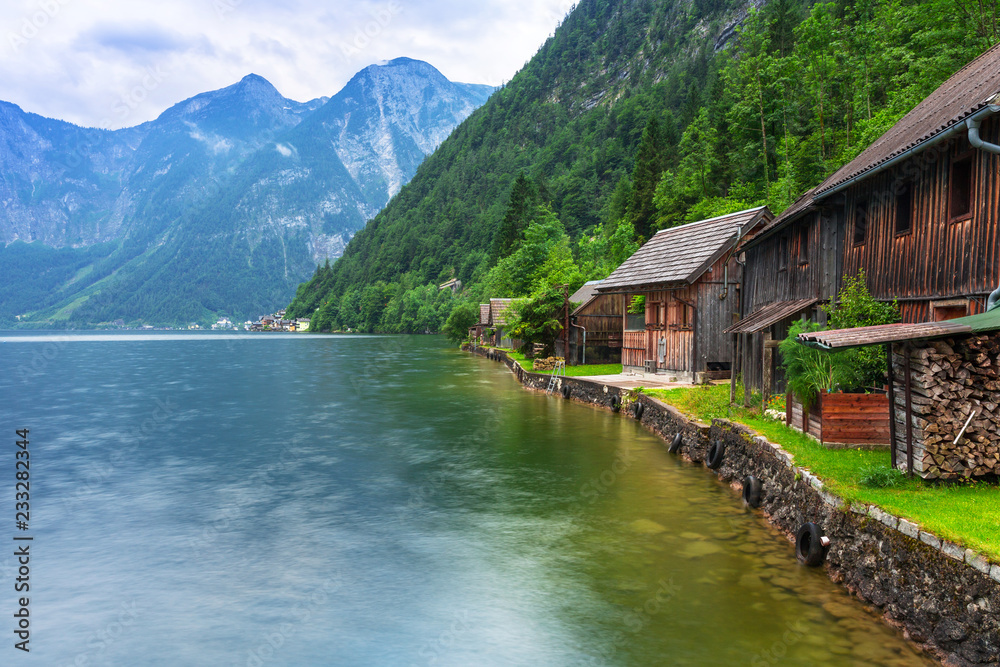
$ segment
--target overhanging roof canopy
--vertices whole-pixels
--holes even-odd
[[[982,333],[1000,330],[1000,308],[986,313],[939,322],[930,322],[914,324],[894,324],[804,333],[798,336],[799,342],[810,347],[825,350],[836,350],[862,346],[915,340],[940,338],[949,336]]]
[[[810,307],[819,301],[816,298],[776,302],[765,306],[723,331],[729,334],[747,334],[761,332],[774,324],[794,315]]]

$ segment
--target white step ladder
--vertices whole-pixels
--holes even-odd
[[[565,361],[558,361],[552,373],[546,392],[547,394],[551,394],[557,386],[557,378],[560,376],[565,377],[566,370],[565,365]]]

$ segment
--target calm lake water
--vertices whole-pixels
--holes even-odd
[[[302,335],[52,335],[0,334],[1,503],[0,554],[0,664],[65,665],[917,665],[930,663],[818,571],[797,566],[792,546],[702,468],[680,462],[633,420],[521,389],[505,368],[454,350],[439,337],[317,337]],[[14,428],[31,429],[31,654],[14,650]]]

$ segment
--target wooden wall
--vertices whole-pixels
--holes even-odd
[[[732,338],[721,332],[738,318],[740,299],[739,287],[741,268],[734,258],[729,260],[728,289],[725,299],[719,298],[727,288],[725,256],[714,265],[693,285],[677,289],[645,292],[647,332],[625,332],[622,359],[624,365],[642,367],[647,359],[656,360],[658,369],[700,373],[709,369],[709,364],[732,364]],[[659,363],[658,344],[661,337],[667,341],[663,364]]]
[[[968,218],[952,221],[949,215],[951,165],[954,158],[969,153],[971,147],[964,134],[946,143],[926,150],[899,166],[864,181],[846,191],[845,212],[848,220],[844,257],[845,275],[856,275],[859,269],[865,270],[872,295],[881,300],[899,299],[906,323],[933,319],[929,300],[972,297],[969,314],[983,312],[986,295],[1000,284],[1000,156],[981,150],[972,151],[972,210]],[[909,233],[896,234],[897,195],[907,182],[912,184],[912,223]],[[860,206],[867,206],[867,231],[864,243],[855,245],[852,238]],[[986,141],[1000,143],[1000,122],[991,117],[983,126],[981,134]]]
[[[747,249],[741,303],[743,317],[775,302],[814,298],[824,302],[836,296],[842,280],[842,255],[841,240],[845,237],[842,207],[805,214],[786,229],[773,234]],[[740,372],[744,382],[751,390],[760,391],[763,384],[763,334],[746,335],[741,344]],[[774,351],[771,393],[783,393],[784,377],[780,369],[780,354]],[[796,316],[774,324],[769,331],[774,340],[783,340]],[[825,322],[825,314],[817,307],[806,312],[806,316]],[[733,335],[724,335],[731,342]]]
[[[579,310],[577,314],[573,316],[575,323],[586,328],[588,346],[593,345],[607,346],[612,338],[617,341],[621,341],[622,323],[624,311],[624,299],[622,295],[614,294],[612,295],[601,295]]]

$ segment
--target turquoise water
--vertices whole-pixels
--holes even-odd
[[[521,389],[504,367],[454,350],[439,337],[317,337],[302,335],[52,335],[0,334],[0,432],[8,441],[0,471],[0,543],[13,544],[14,428],[31,429],[31,654],[13,648],[13,557],[0,555],[0,616],[5,618],[0,664],[83,665],[925,665],[910,646],[817,571],[796,564],[792,546],[705,471],[667,455],[661,442],[629,419]]]

